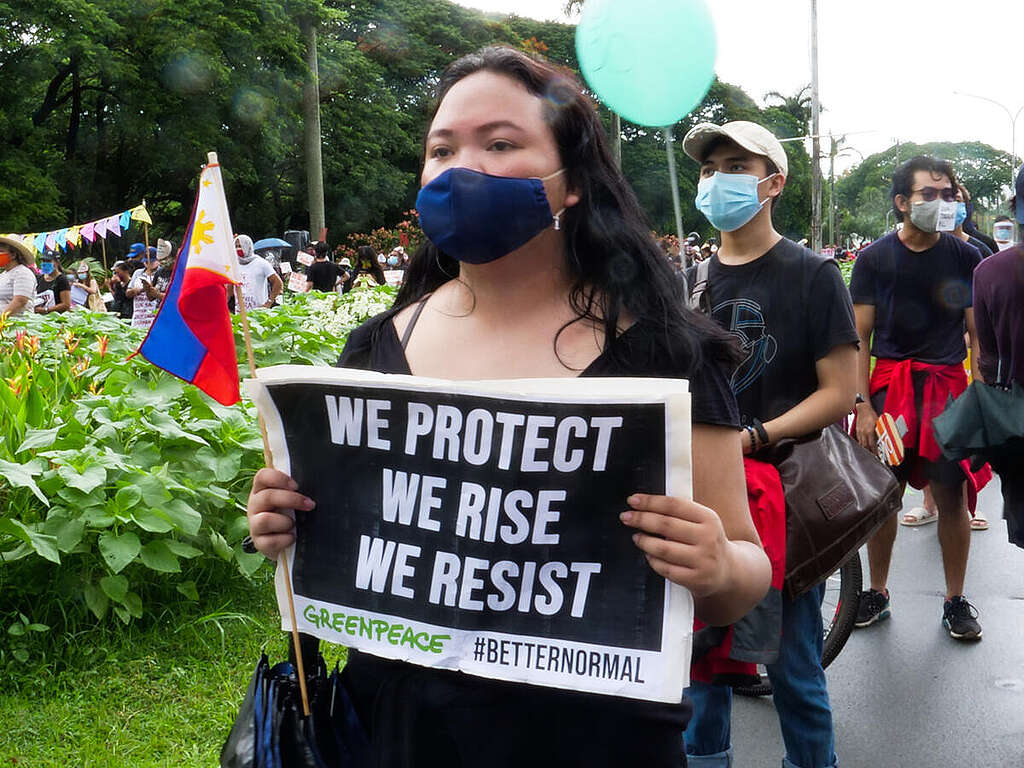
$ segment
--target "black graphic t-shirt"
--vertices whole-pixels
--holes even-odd
[[[837,346],[858,342],[851,302],[836,262],[784,238],[759,258],[739,266],[723,265],[715,254],[711,259],[708,282],[713,319],[738,337],[743,351],[743,360],[732,374],[731,385],[738,402],[743,423],[750,424],[755,417],[766,422],[789,410],[814,392],[819,385],[815,364]],[[690,269],[687,282],[692,286],[696,268]]]
[[[343,679],[383,765],[505,766],[642,765],[652,768],[675,768],[683,763],[681,733],[690,718],[692,706],[686,697],[678,704],[649,702],[483,679],[445,670],[420,667],[350,650]],[[646,323],[635,323],[584,371],[581,376],[645,376],[689,378],[693,422],[738,427],[738,413],[723,366],[709,359],[696,369],[662,332]],[[410,370],[389,312],[371,319],[351,333],[338,365],[407,375]]]
[[[893,232],[876,241],[861,252],[854,266],[850,291],[854,303],[875,306],[875,320],[872,354],[879,358],[899,360],[911,359],[935,365],[958,364],[966,358],[964,310],[972,306],[973,271],[982,259],[977,249],[945,232],[932,248],[918,253],[908,249]]]
[[[335,290],[337,279],[340,274],[340,270],[338,266],[332,262],[328,261],[316,261],[307,268],[306,276],[307,282],[311,282],[314,290],[324,292],[331,292]]]

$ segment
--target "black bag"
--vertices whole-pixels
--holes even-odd
[[[870,538],[881,525],[902,507],[900,485],[892,471],[835,424],[800,440],[784,439],[768,447],[762,454],[776,466],[780,473],[786,504],[786,563],[785,588],[790,598],[795,598],[823,581]]]
[[[256,666],[238,715],[220,754],[220,768],[359,768],[369,763],[370,753],[367,737],[341,680],[338,667],[328,676],[322,656],[317,656],[314,672],[306,675],[311,715],[303,716],[296,670],[292,662],[283,662],[271,668],[265,653]]]

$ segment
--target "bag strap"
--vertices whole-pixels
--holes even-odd
[[[695,274],[694,284],[690,290],[687,304],[688,308],[710,316],[711,312],[711,299],[709,285],[709,277],[711,256],[701,261],[697,262]]]

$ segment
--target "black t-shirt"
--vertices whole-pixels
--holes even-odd
[[[993,251],[982,241],[976,237],[968,234],[968,243],[978,249],[982,259],[986,258],[993,255]]]
[[[972,306],[973,271],[981,261],[979,250],[947,233],[942,233],[936,245],[922,252],[911,251],[893,231],[861,252],[854,266],[850,289],[854,303],[875,306],[875,320],[872,354],[879,358],[898,360],[911,359],[930,364],[944,365],[961,363],[966,357],[964,311]]]
[[[708,283],[713,319],[736,336],[741,342],[744,358],[733,373],[731,383],[744,423],[750,424],[756,418],[766,422],[789,410],[814,392],[819,384],[815,364],[837,346],[858,342],[851,301],[836,262],[784,238],[761,257],[740,266],[723,265],[716,254],[710,260]],[[694,285],[695,267],[688,272],[688,285]]]
[[[111,311],[117,313],[121,319],[131,319],[133,312],[133,302],[126,295],[127,286],[121,283],[120,280],[113,280],[110,284],[113,300],[110,306]]]
[[[44,275],[38,276],[36,290],[37,298],[48,291],[52,292],[53,300],[51,306],[61,303],[61,294],[65,291],[70,291],[70,285],[65,275],[61,273],[56,276],[53,281],[48,281]]]
[[[376,746],[387,754],[377,755],[382,764],[404,765],[412,757],[415,765],[484,766],[644,765],[654,768],[683,765],[681,733],[690,718],[692,704],[685,698],[678,704],[647,702],[482,679],[450,671],[419,667],[350,650],[343,678],[358,712]],[[738,415],[725,370],[710,359],[695,369],[663,332],[639,321],[622,334],[580,376],[687,377],[691,384],[692,419],[696,422],[738,427]],[[394,313],[389,311],[368,321],[351,333],[338,365],[406,375],[411,371],[391,319]]]
[[[314,290],[325,292],[331,292],[335,290],[338,277],[341,273],[338,266],[333,262],[326,260],[316,260],[313,264],[308,266],[306,274],[307,282],[311,282]]]

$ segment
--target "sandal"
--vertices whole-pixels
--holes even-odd
[[[989,521],[980,513],[976,513],[972,518],[970,522],[970,527],[972,531],[984,531],[989,529]]]
[[[900,522],[903,526],[913,527],[925,525],[933,522],[938,519],[938,512],[928,512],[924,507],[916,507],[904,514]]]

